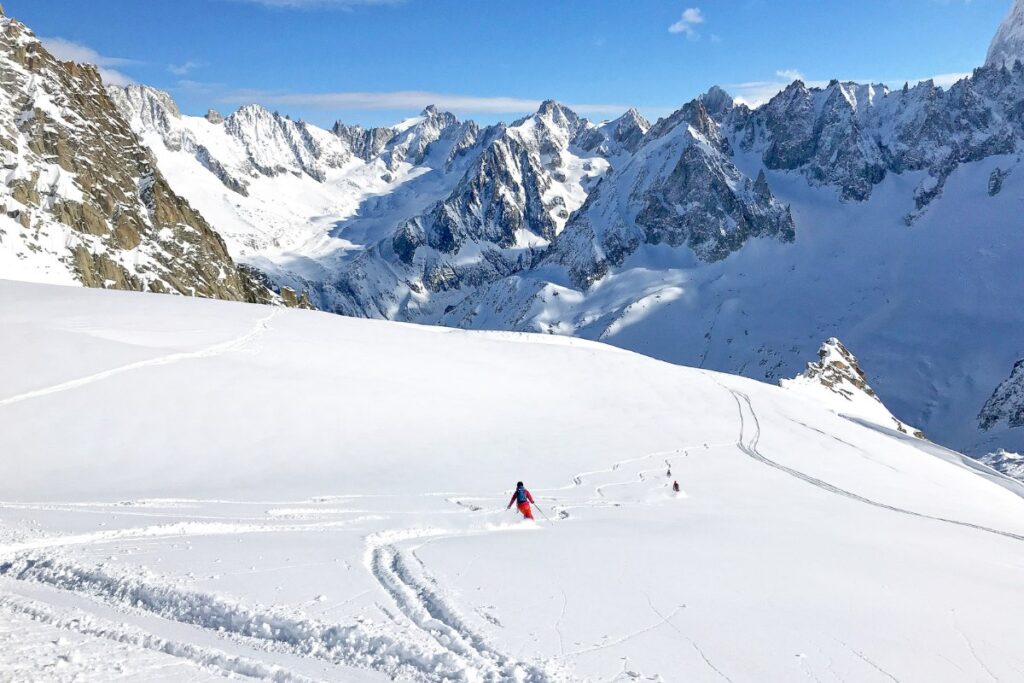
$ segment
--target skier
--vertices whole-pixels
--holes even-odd
[[[534,520],[530,504],[534,502],[531,494],[525,487],[522,481],[517,482],[516,489],[509,502],[507,509],[511,508],[513,503],[516,503],[519,511],[526,519]]]
[[[678,482],[679,481],[674,481],[672,487],[673,492],[678,494],[679,492],[680,494],[680,486]]]

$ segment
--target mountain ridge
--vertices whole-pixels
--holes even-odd
[[[1006,246],[1021,244],[1012,226],[1024,127],[1015,104],[1024,97],[1024,66],[984,66],[946,90],[929,81],[899,89],[837,81],[815,88],[797,80],[761,107],[750,110],[717,86],[651,125],[634,109],[609,122],[590,122],[552,99],[516,121],[483,127],[432,107],[395,126],[365,129],[336,122],[329,131],[250,104],[229,115],[184,116],[167,94],[142,86],[108,89],[173,185],[223,236],[227,251],[276,290],[301,293],[318,308],[342,314],[453,326],[567,334],[597,339],[676,362],[734,372],[772,382],[796,374],[821,339],[837,335],[856,347],[870,367],[881,369],[875,387],[897,414],[943,442],[974,452],[1021,447],[1024,430],[992,432],[979,431],[977,413],[1023,350],[1011,341],[1021,319],[1020,275]],[[1001,330],[975,340],[953,340],[942,330],[965,325]],[[956,287],[941,272],[957,273]]]

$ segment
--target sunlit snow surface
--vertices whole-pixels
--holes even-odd
[[[1024,610],[1024,490],[1011,480],[923,441],[852,423],[793,392],[733,377],[679,367],[583,340],[509,333],[475,333],[181,298],[0,282],[0,453],[0,678],[19,680],[207,680],[226,674],[276,680],[412,680],[917,681],[1018,680],[1024,673],[1019,637]],[[534,525],[503,509],[515,480],[524,479],[545,513]]]

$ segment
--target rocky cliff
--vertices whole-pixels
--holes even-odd
[[[0,276],[17,277],[27,269],[56,280],[77,281],[87,286],[175,293],[225,299],[266,302],[274,298],[271,292],[234,263],[218,233],[192,207],[169,186],[149,150],[144,147],[107,94],[95,67],[57,61],[22,23],[0,15],[0,152],[3,158],[0,191]]]

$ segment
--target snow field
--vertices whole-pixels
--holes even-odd
[[[1013,680],[1024,670],[1016,640],[1024,601],[1024,491],[1020,484],[922,441],[847,420],[795,393],[743,379],[667,364],[584,340],[505,333],[475,333],[179,298],[0,282],[0,351],[18,360],[0,380],[0,448],[11,467],[0,482],[0,669],[18,680],[110,679],[177,680],[222,675],[268,680],[569,681]],[[540,505],[535,524],[504,509],[515,480],[523,478]],[[59,670],[48,666],[56,652],[73,660]]]

